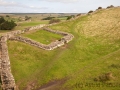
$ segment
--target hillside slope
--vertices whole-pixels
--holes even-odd
[[[59,48],[52,51],[48,51],[42,50],[26,44],[18,42],[8,41],[10,59],[11,61],[12,72],[15,78],[16,82],[17,85],[20,90],[31,90],[33,87],[33,90],[40,90],[40,88],[48,88],[45,90],[80,90],[78,89],[84,90],[88,90],[89,88],[92,90],[113,90],[113,89],[117,90],[119,89],[120,79],[120,71],[119,73],[120,65],[119,63],[120,59],[120,18],[120,7],[116,7],[116,8],[105,9],[98,11],[97,11],[90,15],[82,16],[75,20],[64,22],[50,27],[55,30],[59,30],[71,33],[75,36],[74,40],[64,46]],[[109,80],[103,80],[103,82],[99,81],[94,81],[94,79],[102,75],[106,74],[107,73],[111,73],[113,78]],[[109,86],[108,83],[115,84],[115,86]],[[55,83],[61,82],[59,81],[63,82],[55,85]],[[91,86],[91,84],[93,85],[95,86]],[[97,85],[99,84],[100,86]]]

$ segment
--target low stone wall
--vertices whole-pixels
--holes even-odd
[[[33,40],[25,37],[17,36],[11,38],[8,40],[14,40],[26,43],[30,45],[35,46],[42,49],[47,50],[52,50],[61,46],[65,44],[66,43],[67,43],[73,39],[73,36],[71,35],[67,35],[65,36],[59,40],[55,40],[57,41],[51,43],[47,45],[41,43]]]
[[[72,34],[65,32],[64,32],[57,30],[53,30],[49,28],[43,28],[43,30],[49,31],[49,32],[62,35],[65,36],[60,39],[62,40],[66,43],[70,42],[74,37]]]
[[[33,46],[35,46],[39,48],[46,49],[44,50],[49,50],[49,48],[47,47],[48,46],[43,44],[28,38],[19,36],[16,36],[9,39],[10,40],[14,40],[22,42],[29,44]]]
[[[49,28],[45,27],[44,26],[43,30],[53,33],[65,36],[68,35],[69,35],[69,33],[58,30],[53,30]]]
[[[6,33],[1,36],[6,36],[7,38],[8,39],[9,39],[15,36],[15,35],[19,35],[30,31],[37,30],[41,29],[42,28],[47,31],[58,34],[63,35],[65,35],[63,36],[70,34],[65,32],[49,29],[50,28],[43,28],[45,27],[53,25],[54,25],[56,24],[51,24],[47,25],[43,24],[42,25],[38,25],[33,27],[26,28],[23,30],[17,30]]]
[[[41,43],[28,38],[20,36],[17,36],[9,38],[9,40],[14,40],[23,42],[29,44],[33,46],[35,46],[42,49],[47,50],[52,50],[65,44],[66,43],[70,42],[74,37],[73,35],[68,33],[56,30],[53,30],[49,28],[44,28],[42,29],[52,33],[63,35],[63,36],[60,40],[56,40],[56,41],[51,43],[47,45]],[[36,26],[38,30],[39,27]],[[30,28],[29,32],[31,30]],[[31,28],[34,29],[36,28]]]
[[[2,88],[4,90],[15,90],[16,86],[15,85],[15,81],[13,76],[11,72],[10,66],[10,62],[8,52],[7,42],[5,41],[7,41],[7,37],[4,36],[0,38],[0,53],[1,51],[0,55],[1,53],[0,58],[0,67],[1,71],[0,74],[1,74]]]
[[[42,24],[44,25],[40,25],[32,27],[26,28],[23,30],[17,30],[6,33],[1,36],[6,36],[7,38],[8,39],[14,37],[16,35],[22,34],[30,31],[39,29],[46,26],[50,26],[48,25]]]

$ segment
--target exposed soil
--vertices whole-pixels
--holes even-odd
[[[37,89],[35,90],[65,90],[62,86],[67,80],[67,78],[66,78],[59,80],[55,80],[51,81],[48,83],[44,85]]]

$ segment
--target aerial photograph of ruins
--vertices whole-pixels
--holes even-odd
[[[0,0],[0,90],[120,90],[120,0]]]

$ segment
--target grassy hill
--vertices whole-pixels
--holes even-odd
[[[75,37],[72,41],[64,46],[61,47],[52,51],[46,51],[20,42],[12,41],[8,41],[9,51],[9,56],[10,56],[12,72],[15,78],[17,86],[21,90],[34,90],[39,90],[41,86],[41,88],[46,88],[46,90],[89,90],[87,89],[94,90],[119,90],[120,84],[120,62],[119,64],[120,58],[120,7],[116,7],[116,8],[105,9],[97,11],[90,15],[82,16],[75,20],[64,22],[50,27],[50,28],[67,32],[72,33]],[[108,77],[104,76],[108,73],[112,73],[111,77]]]

